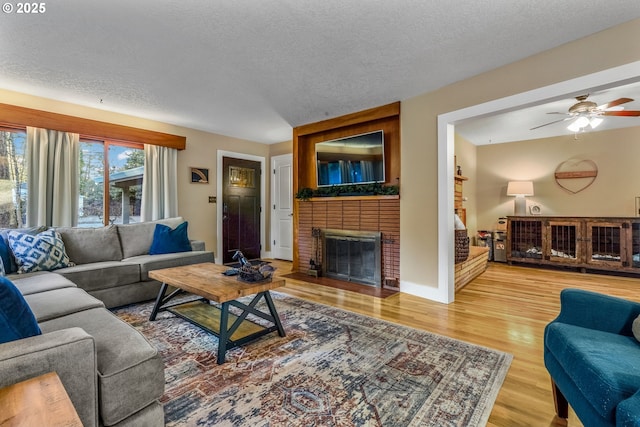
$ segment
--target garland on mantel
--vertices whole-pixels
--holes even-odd
[[[368,184],[338,185],[322,187],[315,189],[307,187],[303,187],[296,193],[295,198],[302,200],[306,200],[315,197],[331,197],[352,196],[375,195],[399,195],[399,186],[395,185],[385,186],[380,183],[369,183]]]

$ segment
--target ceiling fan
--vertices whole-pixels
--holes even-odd
[[[569,116],[568,117],[550,122],[530,129],[533,130],[556,123],[569,120],[575,120],[567,128],[573,132],[578,132],[589,125],[594,130],[603,120],[602,116],[625,116],[627,117],[640,116],[640,111],[624,111],[621,105],[633,101],[631,98],[620,98],[599,106],[594,102],[587,100],[589,94],[575,97],[578,102],[573,105],[569,108],[567,113],[557,112],[551,112],[546,114],[557,114]]]

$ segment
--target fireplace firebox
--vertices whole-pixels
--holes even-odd
[[[323,229],[321,233],[322,251],[322,272],[324,276],[368,285],[377,287],[381,287],[381,232],[376,232],[328,229]]]

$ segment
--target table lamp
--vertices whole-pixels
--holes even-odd
[[[526,203],[525,196],[533,196],[534,194],[532,181],[512,181],[508,182],[507,193],[508,196],[515,196],[514,208],[514,215],[518,216],[522,216],[526,215]]]

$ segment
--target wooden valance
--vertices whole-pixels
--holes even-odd
[[[0,103],[0,125],[25,127],[30,126],[62,131],[77,133],[84,137],[99,139],[142,143],[163,146],[182,150],[186,148],[186,137],[104,122],[22,107]]]

